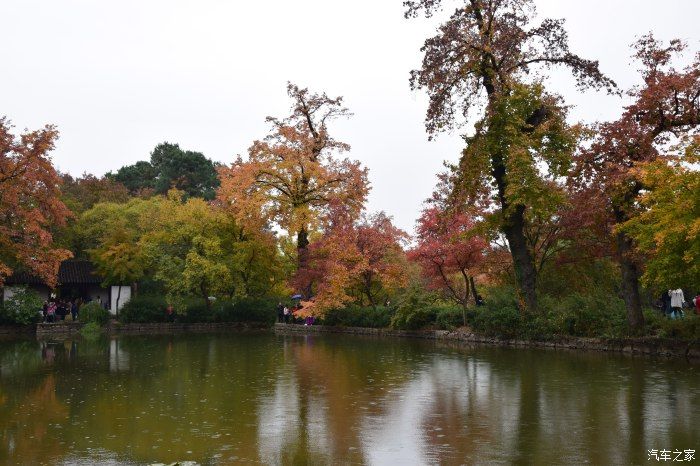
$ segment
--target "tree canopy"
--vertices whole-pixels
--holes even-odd
[[[296,235],[300,269],[305,265],[309,232],[319,227],[320,218],[328,212],[329,206],[336,202],[343,203],[354,218],[360,213],[369,190],[367,171],[357,162],[347,158],[338,160],[335,156],[350,150],[348,145],[334,139],[329,132],[328,124],[334,119],[348,117],[351,113],[342,105],[342,97],[330,98],[325,94],[313,93],[290,83],[287,88],[289,97],[293,102],[290,115],[282,119],[271,117],[266,118],[272,127],[271,133],[263,140],[255,141],[250,148],[247,161],[240,157],[229,167],[220,167],[221,187],[218,193],[218,199],[242,225],[256,229],[273,222],[291,234]]]
[[[17,136],[12,133],[12,127],[6,118],[0,118],[0,286],[16,269],[23,269],[39,277],[51,286],[55,285],[59,265],[62,260],[71,257],[71,251],[54,247],[52,228],[63,225],[71,213],[60,198],[61,179],[52,164],[49,153],[53,148],[59,132],[54,127],[49,125],[39,130],[29,131]]]
[[[159,194],[165,194],[172,188],[182,191],[189,196],[203,198],[209,200],[214,198],[215,192],[219,185],[219,181],[216,170],[217,165],[201,153],[187,150],[180,149],[179,145],[165,142],[156,146],[151,154],[150,162],[142,161],[122,167],[115,174],[109,173],[108,177],[126,186],[132,194],[140,194],[152,192]]]

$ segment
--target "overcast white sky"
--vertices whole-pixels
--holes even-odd
[[[266,135],[265,115],[284,116],[290,106],[284,89],[287,80],[333,95],[343,95],[355,116],[334,126],[336,137],[352,145],[351,156],[369,167],[372,186],[368,209],[389,212],[399,226],[411,232],[423,200],[430,195],[444,159],[456,160],[462,143],[457,135],[446,135],[428,143],[423,125],[426,97],[409,91],[408,72],[420,64],[419,48],[437,24],[423,19],[404,20],[401,0],[256,0],[1,0],[0,5],[0,37],[3,56],[0,74],[0,114],[9,117],[19,129],[36,128],[53,122],[62,133],[53,157],[58,169],[77,175],[87,171],[98,175],[148,157],[154,145],[164,141],[179,143],[182,148],[200,151],[214,160],[230,163],[236,154],[244,154],[252,141]],[[700,50],[700,0],[537,0],[540,16],[566,18],[573,52],[600,61],[602,70],[626,88],[637,79],[629,60],[629,44],[638,36],[651,30],[661,39],[679,37],[688,41],[692,51]],[[565,74],[556,74],[551,85],[573,105],[572,119],[590,121],[616,117],[623,102],[603,94],[578,94]]]

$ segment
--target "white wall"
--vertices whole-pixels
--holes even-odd
[[[15,293],[17,289],[22,288],[22,286],[7,286],[3,288],[3,301],[10,299]],[[47,300],[49,296],[48,288],[44,287],[39,287],[31,286],[28,288],[36,292],[37,292],[42,299]]]
[[[117,311],[117,297],[119,294],[119,310],[130,300],[131,296],[131,286],[111,286],[110,294],[111,294],[110,312],[115,315]],[[121,289],[121,295],[120,292],[120,287]]]

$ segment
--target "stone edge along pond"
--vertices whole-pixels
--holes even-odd
[[[277,323],[271,328],[275,333],[295,335],[330,334],[336,333],[377,337],[414,338],[453,342],[468,345],[480,345],[510,347],[525,347],[606,352],[683,359],[700,365],[700,340],[687,342],[670,339],[648,338],[621,338],[617,339],[593,338],[559,337],[548,340],[531,340],[501,339],[462,331],[432,330],[411,331],[353,327],[334,327],[318,325],[311,326]],[[270,326],[263,324],[239,323],[144,323],[122,324],[113,322],[104,327],[108,335],[138,335],[182,333],[215,333],[235,331],[270,331]],[[22,327],[0,327],[0,335],[13,336],[28,336],[35,333],[37,339],[69,338],[78,335],[83,323],[60,323],[56,324],[37,324],[35,331],[32,326]]]

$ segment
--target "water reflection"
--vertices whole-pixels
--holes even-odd
[[[380,340],[341,336],[286,337],[263,334],[239,334],[224,336],[168,336],[56,342],[0,342],[0,462],[24,464],[67,464],[103,462],[122,464],[191,460],[204,464],[235,464],[246,462],[273,464],[318,463],[390,464],[557,463],[646,463],[648,448],[687,449],[700,447],[700,429],[695,421],[700,413],[700,382],[696,367],[685,363],[589,354],[483,348],[466,349],[406,340]]]

